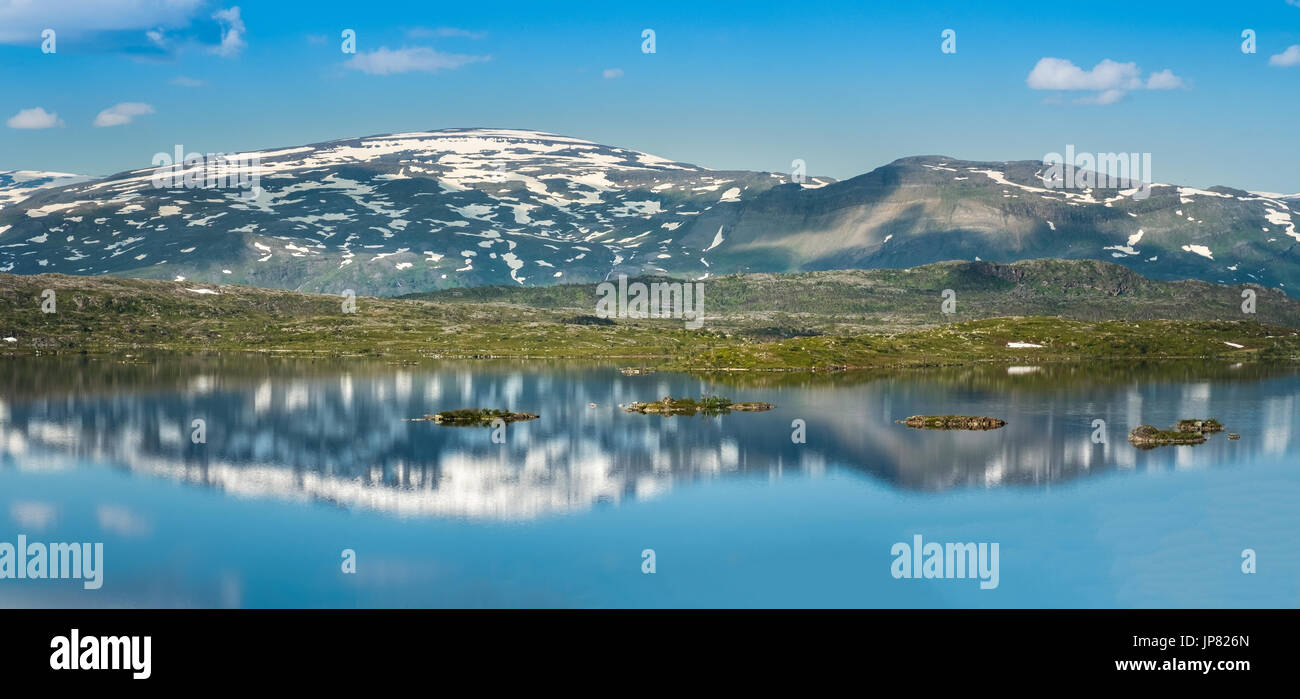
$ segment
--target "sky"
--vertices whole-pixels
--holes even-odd
[[[175,150],[234,153],[368,135],[458,127],[522,128],[553,132],[714,168],[789,172],[794,159],[804,160],[808,174],[847,178],[911,155],[942,155],[971,160],[1035,160],[1063,151],[1150,153],[1155,182],[1300,193],[1300,0],[1112,3],[986,2],[639,2],[493,3],[177,0],[0,0],[0,170],[29,169],[100,175],[149,166],[155,153]],[[355,32],[355,53],[345,53],[343,30]],[[643,51],[645,29],[654,31],[654,52]],[[1246,29],[1254,34],[1254,53],[1244,52]],[[41,33],[53,29],[53,47]]]

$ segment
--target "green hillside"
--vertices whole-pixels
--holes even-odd
[[[516,289],[484,288],[420,299],[359,298],[349,314],[341,297],[244,287],[66,275],[0,275],[0,354],[96,353],[138,358],[151,352],[260,352],[319,357],[383,356],[401,360],[504,357],[606,359],[631,364],[693,370],[813,370],[1082,359],[1144,359],[1293,360],[1300,356],[1297,302],[1260,289],[1258,315],[1240,313],[1239,289],[1198,283],[1156,283],[1106,263],[1041,261],[1011,265],[942,263],[913,270],[726,277],[706,282],[706,322],[700,330],[688,330],[680,319],[600,319],[593,315],[592,286]],[[941,290],[957,290],[958,312],[950,317],[938,312]],[[41,312],[43,291],[55,292],[56,313]]]

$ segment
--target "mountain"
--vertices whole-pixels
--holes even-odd
[[[1090,258],[1116,261],[1154,279],[1197,279],[1220,283],[1256,283],[1269,286],[1300,285],[1299,235],[1292,212],[1297,202],[1218,186],[1205,190],[1184,186],[1154,185],[1145,199],[1136,198],[1137,190],[1099,189],[1078,191],[1047,188],[1043,182],[1041,162],[970,162],[930,156],[902,159],[864,175],[809,192],[773,191],[758,197],[720,223],[729,243],[709,257],[721,266],[777,271],[793,269],[902,268],[946,259],[989,259],[1005,261],[1039,258]]]
[[[0,210],[18,203],[28,198],[39,190],[71,184],[92,179],[87,176],[66,173],[23,170],[13,170],[11,171],[0,171]]]
[[[260,195],[250,199],[238,188],[155,188],[152,168],[123,173],[93,182],[38,192],[0,215],[0,271],[23,273],[55,272],[188,279],[315,291],[393,293],[487,283],[549,283],[563,279],[598,280],[614,269],[669,271],[656,263],[690,251],[674,242],[675,230],[719,201],[738,201],[740,191],[760,192],[780,183],[769,173],[712,171],[638,152],[540,132],[485,129],[455,129],[354,139],[255,153],[260,162]],[[817,178],[808,187],[831,182]]]
[[[1300,198],[1214,186],[1208,189],[1158,184],[1141,200],[1130,189],[1061,190],[1045,187],[1040,161],[968,162],[941,156],[908,157],[846,181],[814,176],[795,184],[786,173],[711,170],[634,151],[547,133],[497,129],[453,129],[358,138],[258,152],[260,179],[256,198],[237,188],[155,188],[152,167],[79,183],[51,181],[16,193],[0,210],[0,272],[99,274],[239,284],[309,291],[391,295],[488,284],[529,286],[600,281],[617,274],[708,278],[732,272],[788,272],[859,268],[906,268],[950,259],[1013,261],[1038,258],[1108,259],[1157,280],[1189,279],[1300,290],[1300,233],[1296,229]]]

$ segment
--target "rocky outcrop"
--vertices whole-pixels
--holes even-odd
[[[1162,430],[1150,425],[1140,425],[1131,431],[1128,440],[1135,446],[1141,449],[1151,449],[1159,446],[1176,445],[1194,445],[1206,442],[1208,434],[1222,431],[1224,427],[1216,418],[1179,420],[1171,430]],[[1230,434],[1228,439],[1236,439],[1240,435]]]
[[[916,415],[897,422],[913,428],[922,429],[967,430],[986,430],[999,429],[1007,423],[1002,419],[990,417],[953,415],[927,416]]]
[[[446,426],[490,426],[497,420],[507,423],[526,421],[540,418],[537,414],[496,409],[459,409],[439,412],[435,414],[427,414],[420,418],[415,418],[411,421],[427,421]]]
[[[729,399],[716,397],[705,397],[698,400],[687,398],[678,399],[667,397],[657,402],[635,402],[624,407],[625,411],[630,413],[692,416],[697,414],[714,415],[726,414],[734,411],[747,412],[767,411],[775,408],[772,404],[760,402],[733,402]]]
[[[1219,432],[1224,429],[1222,424],[1214,418],[1204,419],[1205,420],[1189,419],[1184,419],[1179,421],[1175,426],[1178,431],[1185,432],[1210,433]]]

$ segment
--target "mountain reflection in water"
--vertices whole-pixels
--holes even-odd
[[[580,363],[445,362],[403,366],[376,361],[316,361],[223,356],[155,359],[9,358],[0,367],[0,468],[34,470],[103,466],[215,488],[234,496],[317,501],[405,516],[517,519],[589,509],[595,505],[649,497],[700,479],[848,469],[913,492],[978,487],[1039,487],[1118,469],[1218,467],[1295,452],[1297,375],[1288,370],[1252,365],[1163,364],[1000,366],[869,374],[702,376],[663,373],[624,377],[615,367]],[[712,394],[776,404],[773,412],[690,418],[627,414],[617,406],[635,401]],[[1217,417],[1241,440],[1215,434],[1206,445],[1139,451],[1125,441],[1129,429],[1145,422],[1162,427],[1192,417]],[[491,431],[404,420],[440,410],[469,407],[502,408],[540,413],[541,419],[507,426],[505,444],[492,443]],[[1007,419],[1006,428],[987,432],[918,431],[893,422],[912,414],[988,415]],[[206,444],[193,444],[190,438],[194,419],[205,421]],[[791,442],[795,418],[806,421],[806,444]],[[1094,420],[1105,420],[1105,443],[1094,443]]]

